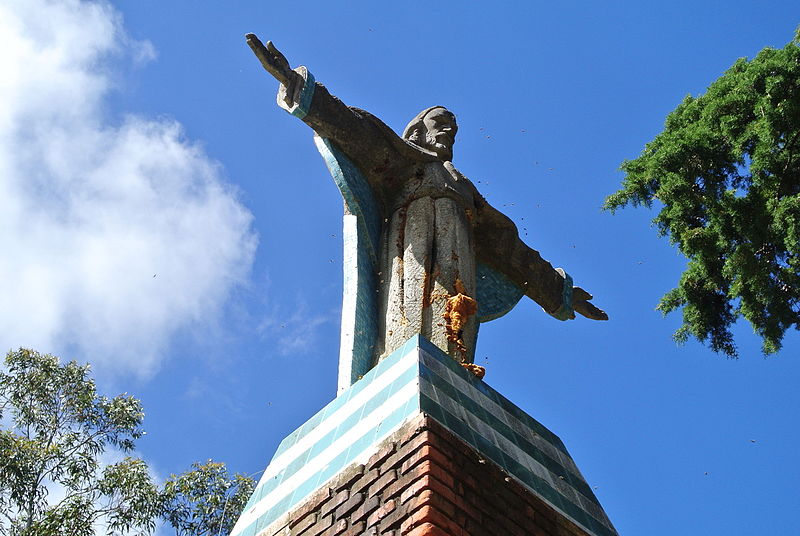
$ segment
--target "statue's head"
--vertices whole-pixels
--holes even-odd
[[[443,160],[448,161],[452,159],[456,132],[458,128],[454,114],[442,106],[434,106],[419,113],[406,127],[403,133],[405,139],[433,152]]]

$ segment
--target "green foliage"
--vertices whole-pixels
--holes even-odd
[[[255,487],[255,481],[238,473],[231,479],[224,464],[210,461],[204,464],[196,462],[192,465],[193,469],[177,476],[173,474],[165,484],[161,497],[164,510],[163,517],[175,528],[177,536],[195,536],[229,534]]]
[[[144,415],[140,401],[126,394],[111,398],[98,395],[94,381],[89,376],[89,367],[72,362],[62,365],[56,357],[25,349],[8,352],[5,361],[6,372],[0,373],[0,536],[91,536],[104,532],[110,535],[132,534],[143,535],[153,533],[158,516],[171,523],[179,535],[194,536],[228,534],[253,491],[256,482],[238,473],[230,478],[224,463],[193,464],[193,469],[178,476],[172,475],[160,493],[152,481],[144,460],[127,457],[116,463],[104,465],[99,461],[108,446],[126,453],[134,449],[134,440],[145,434],[141,427]],[[48,500],[48,489],[59,489],[57,500]]]
[[[89,367],[72,362],[62,365],[56,357],[24,349],[8,352],[5,360],[6,372],[0,373],[0,453],[0,534],[6,536],[93,535],[97,524],[102,524],[108,534],[146,534],[152,532],[158,509],[158,494],[143,461],[129,458],[102,468],[99,459],[108,446],[128,453],[134,446],[134,440],[144,435],[141,426],[144,414],[140,402],[131,396],[121,395],[111,398],[98,395],[94,381],[88,377]],[[63,499],[48,502],[48,486],[63,489]]]
[[[765,48],[753,60],[740,59],[699,98],[688,97],[667,117],[664,131],[648,144],[638,159],[623,162],[621,169],[626,173],[622,189],[608,197],[603,208],[613,211],[627,205],[651,207],[657,201],[662,209],[653,221],[663,236],[667,236],[690,261],[677,286],[664,296],[657,307],[665,314],[683,307],[683,324],[674,337],[681,342],[691,336],[708,343],[713,350],[734,357],[738,356],[730,328],[740,316],[746,318],[763,341],[764,354],[778,352],[785,332],[792,327],[800,330],[800,28],[791,42],[781,49]]]

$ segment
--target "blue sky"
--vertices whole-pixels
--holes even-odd
[[[621,160],[636,157],[685,94],[699,94],[738,58],[789,41],[800,19],[797,2],[484,2],[392,3],[154,1],[118,2],[4,0],[0,2],[0,199],[0,245],[9,255],[0,266],[0,347],[27,346],[92,364],[99,384],[112,395],[124,390],[143,399],[148,434],[137,447],[160,476],[185,470],[194,460],[216,459],[245,474],[263,470],[279,441],[335,396],[341,290],[341,200],[314,146],[310,129],[275,106],[276,83],[261,68],[243,40],[246,31],[274,41],[294,65],[303,64],[343,102],[372,111],[398,132],[422,108],[441,103],[456,113],[460,125],[453,162],[495,206],[513,218],[527,242],[555,265],[564,267],[611,317],[609,322],[557,322],[526,300],[506,317],[481,327],[476,362],[488,368],[485,380],[561,437],[621,534],[791,534],[796,528],[800,402],[800,337],[789,332],[782,352],[765,360],[749,325],[736,326],[740,360],[726,360],[693,341],[679,347],[670,339],[681,320],[653,310],[660,296],[674,286],[686,261],[649,225],[656,213],[628,208],[613,216],[599,209],[604,197],[619,188]]]

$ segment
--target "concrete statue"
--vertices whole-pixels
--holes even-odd
[[[525,294],[558,320],[573,319],[576,313],[593,320],[607,320],[607,314],[591,303],[592,295],[575,285],[564,270],[555,268],[521,240],[515,224],[486,201],[473,184],[451,164],[457,126],[455,114],[440,105],[423,110],[408,124],[401,137],[371,113],[344,104],[313,78],[305,66],[292,70],[287,60],[270,41],[265,47],[253,33],[246,40],[266,70],[280,82],[278,105],[313,128],[316,142],[345,200],[345,291],[342,334],[343,340],[342,358],[354,363],[345,372],[345,386],[418,333],[481,377],[484,370],[473,363],[479,322],[491,320],[508,312]]]

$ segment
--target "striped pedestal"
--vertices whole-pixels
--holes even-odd
[[[436,421],[481,455],[492,462],[549,507],[587,534],[599,536],[614,536],[616,532],[559,438],[482,381],[477,379],[422,337],[415,337],[380,363],[282,442],[232,532],[231,536],[257,536],[297,507],[314,492],[327,486],[351,465],[365,463],[388,438],[405,424],[424,414]]]

